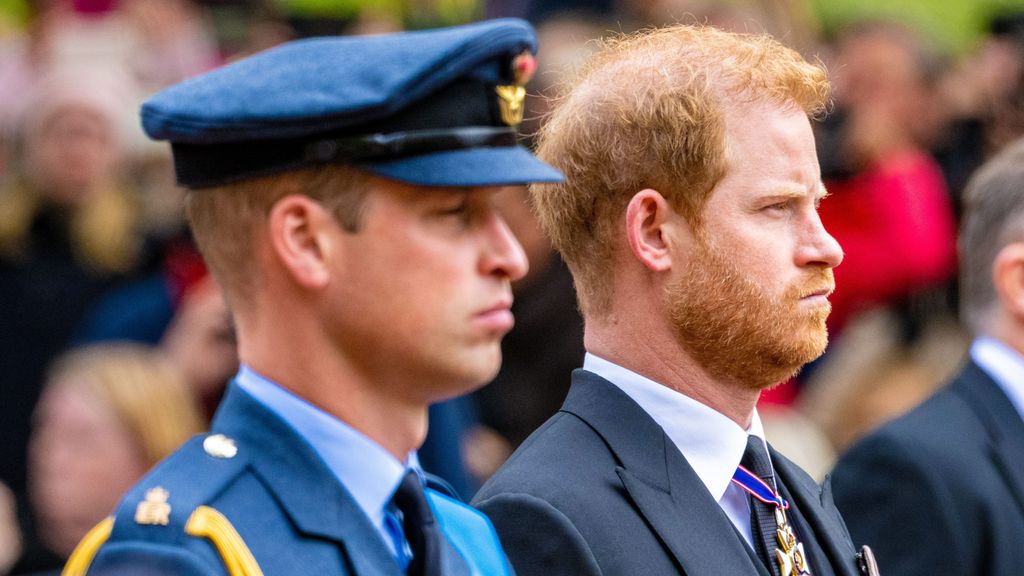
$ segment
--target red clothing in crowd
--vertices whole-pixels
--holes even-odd
[[[820,206],[820,216],[826,228],[842,246],[845,255],[842,263],[835,271],[836,289],[831,299],[833,310],[829,320],[830,332],[836,334],[855,311],[874,305],[887,303],[904,296],[919,288],[949,279],[956,271],[956,228],[950,198],[939,167],[929,155],[914,151],[909,151],[887,159],[848,179],[825,183],[830,195]]]

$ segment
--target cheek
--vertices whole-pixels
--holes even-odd
[[[124,431],[112,429],[97,430],[77,434],[74,438],[55,439],[51,442],[38,444],[33,455],[33,463],[37,465],[41,483],[67,484],[67,489],[99,494],[109,490],[115,491],[134,482],[144,470],[143,457],[136,443]]]
[[[394,297],[404,299],[403,307],[422,310],[422,314],[436,314],[444,310],[457,308],[472,297],[476,275],[473,260],[465,253],[453,248],[444,249],[411,251],[402,257],[405,259],[402,266],[397,268],[383,280],[395,292]]]
[[[783,292],[787,284],[786,278],[792,265],[792,260],[786,247],[778,238],[770,235],[745,237],[741,236],[734,236],[722,241],[715,242],[713,249],[716,258],[727,263],[756,286],[769,293]]]

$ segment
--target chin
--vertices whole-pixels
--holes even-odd
[[[476,355],[452,366],[448,370],[439,372],[436,380],[436,394],[430,399],[431,403],[439,402],[472,392],[491,382],[498,373],[501,362],[501,356],[499,350],[496,359],[486,358]]]
[[[482,363],[473,370],[465,379],[466,384],[464,392],[474,391],[490,383],[498,374],[500,367],[500,355],[497,362],[484,364]]]

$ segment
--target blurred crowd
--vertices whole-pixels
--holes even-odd
[[[54,573],[86,530],[110,512],[122,491],[184,439],[204,428],[237,364],[228,312],[189,238],[167,148],[146,141],[137,125],[138,104],[162,87],[280,42],[309,35],[375,33],[505,16],[524,16],[538,26],[541,47],[524,126],[527,136],[542,121],[547,95],[589,54],[591,38],[678,21],[772,34],[828,66],[834,86],[834,107],[816,127],[822,171],[830,196],[821,206],[821,217],[847,254],[836,276],[829,352],[798,377],[764,395],[761,411],[770,440],[812,472],[827,472],[836,454],[876,425],[916,405],[960,364],[968,342],[957,320],[956,233],[961,193],[972,170],[1024,131],[1024,13],[993,14],[985,35],[965,54],[944,54],[932,40],[899,21],[852,21],[836,30],[820,30],[809,7],[797,2],[699,2],[683,0],[414,0],[262,0],[29,0],[0,3],[0,435],[0,574]],[[582,328],[568,271],[536,226],[523,189],[508,189],[500,198],[503,210],[531,259],[530,274],[515,286],[516,327],[503,341],[504,367],[490,387],[432,410],[430,435],[421,455],[426,468],[450,479],[466,497],[542,422],[557,410],[569,386],[569,372],[583,362]]]

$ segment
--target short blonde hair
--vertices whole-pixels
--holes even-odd
[[[216,187],[189,191],[186,200],[187,214],[195,240],[211,272],[225,292],[225,298],[231,303],[237,298],[249,298],[253,285],[258,281],[252,250],[258,226],[264,222],[274,204],[283,197],[293,194],[303,194],[319,202],[332,212],[342,227],[351,232],[359,230],[361,219],[361,209],[368,179],[367,173],[348,166],[331,166],[303,169]]]
[[[606,39],[575,80],[561,92],[539,134],[538,156],[565,173],[564,183],[531,185],[531,196],[541,224],[572,270],[583,314],[604,314],[612,300],[611,286],[605,279],[611,274],[612,257],[619,240],[623,212],[630,198],[645,187],[659,190],[696,228],[700,226],[702,210],[710,193],[728,169],[725,145],[725,110],[755,101],[798,106],[811,116],[823,113],[828,101],[829,87],[826,71],[768,36],[729,33],[710,27],[680,25]]]
[[[170,454],[193,435],[204,429],[196,402],[179,371],[156,349],[137,344],[118,343],[92,345],[73,350],[58,358],[50,369],[48,383],[73,386],[83,390],[109,407],[139,445],[147,467],[151,467]]]

